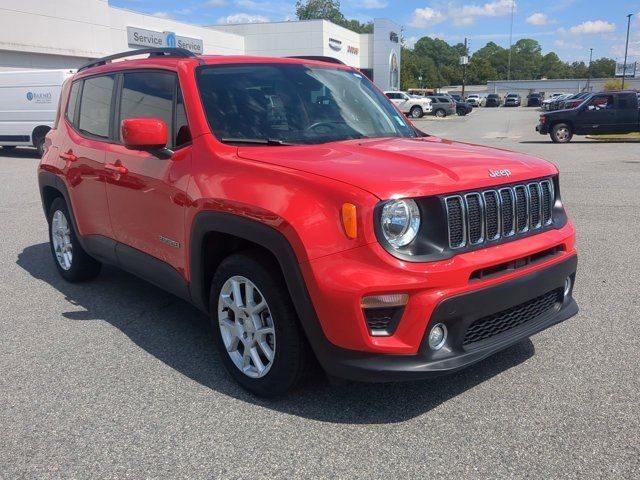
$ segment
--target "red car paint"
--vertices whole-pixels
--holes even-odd
[[[73,80],[107,72],[147,69],[177,71],[193,142],[164,161],[147,152],[127,149],[125,145],[84,138],[63,117],[47,136],[46,151],[39,170],[53,172],[67,188],[80,236],[98,235],[115,240],[168,264],[189,284],[194,281],[190,260],[193,254],[190,241],[194,220],[201,211],[218,211],[257,221],[279,231],[287,239],[294,252],[323,331],[330,343],[343,349],[390,354],[416,354],[423,340],[432,312],[443,299],[504,282],[541,270],[575,255],[573,226],[569,221],[561,228],[430,262],[410,262],[392,256],[380,244],[374,230],[374,209],[381,200],[439,195],[558,175],[557,169],[548,162],[525,155],[431,137],[354,140],[317,145],[253,147],[240,147],[222,143],[212,134],[198,92],[194,71],[200,64],[265,63],[318,63],[305,60],[207,56],[196,59],[156,58],[126,61],[93,67],[76,75]],[[360,304],[363,295],[408,292],[410,299],[395,334],[381,338],[369,335]],[[559,244],[564,251],[548,260],[484,280],[470,282],[472,271],[527,256]],[[344,203],[357,205],[357,239],[347,238],[339,216]],[[489,177],[489,170],[509,170],[509,179]],[[63,87],[62,106],[69,100],[70,81]],[[158,241],[159,236],[173,240],[174,246]]]

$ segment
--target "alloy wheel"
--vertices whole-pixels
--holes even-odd
[[[71,239],[71,232],[68,220],[62,211],[56,210],[53,215],[51,223],[51,237],[56,258],[58,263],[63,270],[67,271],[71,268],[73,259],[73,245]]]
[[[218,300],[218,319],[221,336],[226,350],[234,365],[242,372],[250,378],[260,378],[265,376],[271,368],[275,357],[276,341],[275,330],[272,316],[267,301],[258,288],[251,280],[242,276],[233,276],[225,282],[220,292]]]

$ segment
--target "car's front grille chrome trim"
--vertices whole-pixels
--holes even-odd
[[[468,247],[473,247],[502,240],[540,230],[553,223],[553,208],[555,201],[553,182],[549,179],[507,186],[496,189],[489,189],[452,195],[443,197],[448,230],[449,247],[455,250]]]

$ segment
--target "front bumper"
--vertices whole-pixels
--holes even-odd
[[[545,124],[538,124],[536,127],[536,131],[541,134],[544,135],[548,134],[549,132],[548,126]]]
[[[576,315],[578,308],[570,292],[565,297],[562,293],[566,277],[576,278],[577,256],[573,255],[546,268],[487,287],[447,298],[440,302],[432,313],[429,324],[443,323],[447,327],[448,335],[447,342],[441,350],[433,353],[427,345],[428,328],[425,332],[417,354],[401,355],[389,355],[354,351],[333,346],[323,349],[319,360],[329,375],[360,381],[391,381],[427,378],[462,369],[566,319]],[[512,328],[476,342],[464,344],[465,335],[471,323],[497,313],[506,311],[553,291],[558,291],[557,300],[552,307]]]

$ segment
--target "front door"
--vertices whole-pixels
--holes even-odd
[[[190,139],[184,107],[176,75],[166,71],[146,70],[122,74],[121,86],[116,117],[118,126],[126,118],[159,118],[167,124],[169,135],[167,148],[176,149],[176,155],[168,159],[159,157],[150,152],[127,149],[122,143],[120,128],[118,128],[118,142],[110,145],[106,158],[109,175],[107,183],[107,195],[115,237],[118,242],[163,262],[174,268],[184,277],[186,268],[185,197],[191,170]]]
[[[610,94],[599,94],[590,99],[583,108],[583,110],[577,118],[578,124],[576,127],[576,133],[581,134],[594,134],[611,133],[615,131],[616,119],[616,107],[614,103],[614,96]]]

